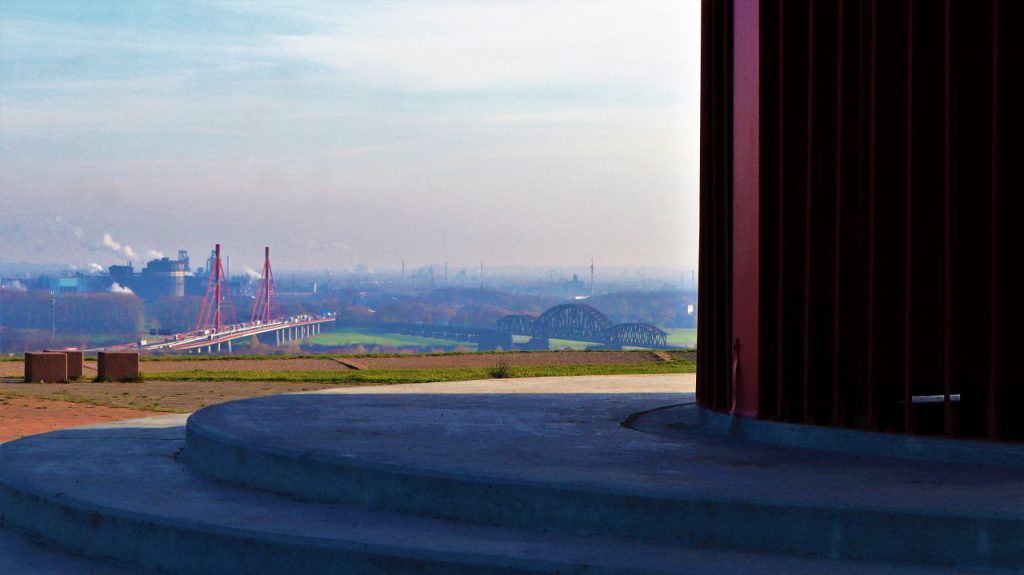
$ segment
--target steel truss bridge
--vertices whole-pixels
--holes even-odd
[[[667,333],[652,325],[641,323],[629,323],[613,324],[605,315],[595,308],[586,304],[563,304],[548,309],[539,317],[524,315],[510,315],[499,319],[497,323],[498,331],[512,335],[531,337],[531,347],[540,347],[547,348],[549,339],[562,339],[598,343],[615,348],[630,347],[663,348],[667,347]]]
[[[152,339],[144,339],[131,343],[94,349],[89,351],[112,350],[135,351],[178,351],[193,353],[232,351],[232,342],[265,334],[273,333],[277,345],[319,334],[322,324],[336,321],[335,314],[281,316],[276,285],[270,263],[270,249],[265,247],[265,259],[259,285],[254,299],[249,321],[237,322],[221,260],[221,245],[216,244],[206,291],[195,330]]]

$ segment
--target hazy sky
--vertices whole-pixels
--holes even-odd
[[[3,0],[0,4],[0,262],[112,263],[187,248],[196,261],[218,240],[237,263],[259,267],[264,244],[272,246],[277,268],[347,268],[351,256],[372,267],[418,266],[447,259],[454,265],[581,265],[594,256],[600,265],[690,268],[696,264],[699,119],[699,1],[471,2],[236,2]]]

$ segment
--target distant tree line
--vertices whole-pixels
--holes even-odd
[[[83,294],[56,294],[53,307],[53,321],[57,332],[64,334],[136,334],[142,329],[145,310],[142,300],[133,294],[109,293],[87,293]],[[16,291],[4,290],[2,296],[2,324],[5,328],[47,331],[51,330],[51,293],[45,290]]]

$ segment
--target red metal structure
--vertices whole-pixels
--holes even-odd
[[[270,256],[270,248],[265,246],[265,260],[261,275],[260,281],[256,296],[253,305],[250,321],[260,321],[267,323],[273,319],[280,316],[280,309],[278,301],[278,294],[271,267]]]
[[[230,292],[227,287],[227,279],[223,269],[221,258],[221,246],[218,242],[215,246],[213,262],[209,274],[208,284],[197,324],[196,331],[210,329],[219,332],[225,323],[235,324],[235,314],[233,304],[230,298]],[[228,303],[225,310],[222,305],[225,300]],[[227,316],[223,315],[224,310],[228,312]]]
[[[1024,364],[1014,356],[1024,345],[1024,283],[1013,270],[1022,243],[1015,225],[1024,214],[1024,196],[1012,182],[1010,140],[1020,130],[1020,98],[1006,71],[1020,52],[1020,36],[1001,29],[1020,20],[1021,2],[995,0],[704,0],[702,23],[701,256],[697,399],[707,408],[763,419],[875,430],[999,440],[1024,440]]]

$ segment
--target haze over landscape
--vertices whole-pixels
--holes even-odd
[[[397,268],[403,259],[412,267],[447,260],[457,265],[557,266],[598,260],[604,266],[696,268],[699,117],[699,2],[401,2],[384,4],[317,2],[220,2],[160,3],[4,1],[0,13],[0,262],[57,263],[81,266],[143,261],[184,248],[201,255],[221,241],[238,264],[259,268],[263,245],[273,245],[277,264],[286,269],[345,269],[353,260],[374,268]]]

